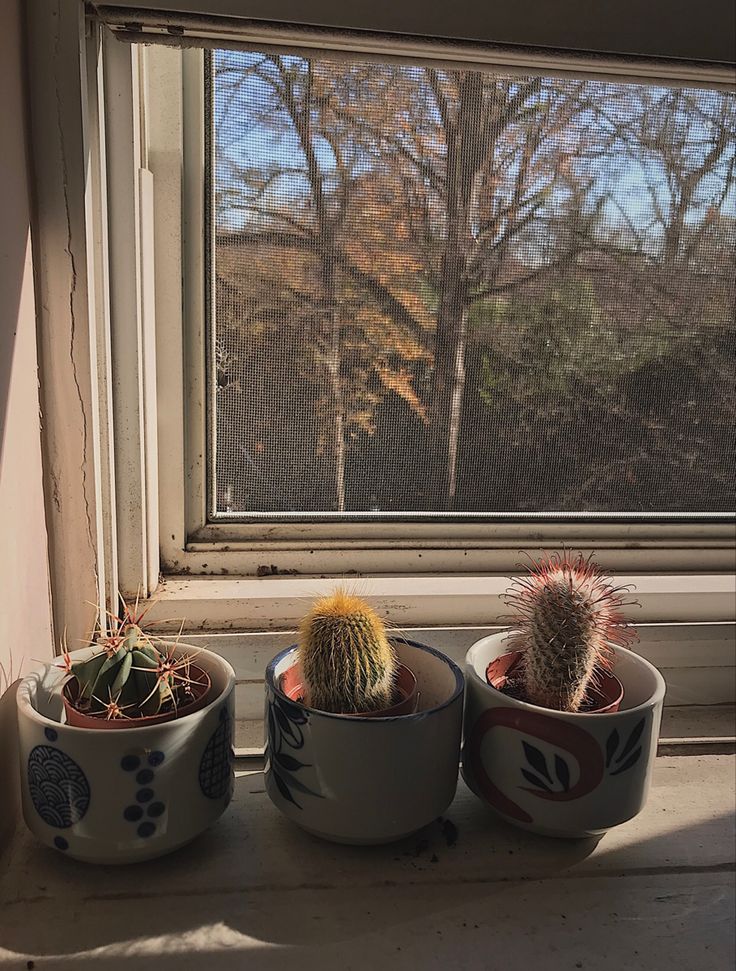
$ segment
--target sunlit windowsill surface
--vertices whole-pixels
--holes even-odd
[[[467,573],[437,574],[381,574],[356,576],[335,570],[328,574],[296,576],[283,575],[234,577],[225,575],[196,576],[178,575],[164,578],[152,595],[149,622],[178,629],[181,617],[188,618],[187,629],[255,631],[295,629],[304,613],[306,603],[333,590],[336,584],[346,584],[368,600],[397,626],[428,627],[464,627],[500,624],[508,614],[504,596],[510,582],[507,575]],[[616,582],[634,590],[636,603],[629,610],[633,623],[716,623],[736,621],[736,573],[724,573],[616,574]]]
[[[659,757],[649,802],[640,816],[596,841],[561,841],[528,835],[499,822],[462,784],[446,816],[453,826],[434,824],[404,842],[384,847],[345,847],[323,842],[303,833],[275,810],[265,793],[261,765],[251,759],[238,761],[235,797],[227,814],[207,834],[168,858],[129,867],[91,867],[44,850],[22,829],[9,849],[0,880],[0,964],[15,968],[35,967],[121,969],[155,967],[160,971],[251,969],[499,968],[510,969],[720,969],[734,966],[734,756],[680,754]]]

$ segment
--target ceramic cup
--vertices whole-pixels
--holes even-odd
[[[129,863],[162,855],[190,841],[219,818],[231,799],[234,781],[232,751],[235,676],[232,668],[224,659],[207,650],[197,650],[197,662],[212,680],[212,697],[205,707],[180,719],[152,726],[114,731],[72,727],[64,722],[61,688],[64,672],[54,665],[45,665],[26,677],[18,687],[17,698],[23,814],[28,827],[41,842],[74,858],[95,863]],[[71,653],[72,660],[84,659],[94,653],[89,648]]]
[[[508,651],[507,633],[503,632],[479,640],[468,650],[467,663],[463,776],[473,792],[502,817],[513,824],[544,835],[575,838],[598,835],[638,814],[645,804],[655,758],[665,690],[664,678],[649,662],[629,650],[613,647],[616,656],[615,673],[624,686],[623,702],[618,712],[591,714],[561,713],[515,700],[487,684],[486,670],[491,662]]]
[[[295,666],[298,658],[296,645],[275,656],[266,673],[266,725],[267,738],[266,789],[272,801],[283,814],[309,832],[336,842],[363,844],[392,842],[416,831],[443,813],[454,797],[457,785],[463,702],[463,674],[456,664],[434,649],[405,640],[392,638],[399,660],[413,671],[418,683],[419,701],[416,713],[390,717],[367,717],[326,713],[288,699],[279,687],[281,676]]]

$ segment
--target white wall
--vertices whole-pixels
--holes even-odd
[[[0,89],[3,101],[0,140],[0,663],[16,676],[34,659],[47,659],[53,652],[50,622],[47,547],[42,478],[35,314],[30,239],[30,213],[22,55],[24,48],[20,18],[20,0],[5,0],[0,6]]]
[[[19,779],[17,765],[15,690],[4,693],[8,681],[18,677],[34,660],[46,660],[53,655],[49,594],[49,579],[42,475],[34,292],[30,240],[30,205],[26,140],[22,53],[24,49],[19,0],[4,0],[0,7],[0,89],[3,99],[0,139],[0,665],[0,804],[0,851],[14,830],[18,814]]]

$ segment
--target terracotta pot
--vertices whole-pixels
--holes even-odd
[[[594,713],[561,712],[532,705],[501,692],[487,682],[487,671],[497,676],[496,662],[509,667],[506,632],[479,639],[467,654],[463,776],[473,792],[503,818],[517,826],[545,835],[574,838],[596,836],[636,816],[645,805],[655,759],[665,688],[663,677],[650,663],[630,650],[614,647],[616,676],[624,689],[620,707]]]
[[[588,704],[585,709],[585,714],[615,712],[619,710],[624,694],[623,686],[617,677],[610,672],[599,669],[596,673],[596,685],[588,691]],[[504,693],[504,689],[522,660],[522,651],[512,651],[502,655],[491,662],[486,669],[486,680],[489,685]]]
[[[345,713],[354,717],[372,718],[381,717],[392,717],[414,713],[419,702],[417,681],[415,676],[411,670],[403,664],[399,664],[396,679],[394,704],[384,709],[361,713]],[[292,701],[302,700],[308,705],[309,701],[306,696],[300,666],[296,664],[284,673],[280,680],[280,689]]]
[[[23,814],[28,827],[43,844],[79,860],[100,863],[130,863],[163,855],[192,840],[221,817],[231,799],[234,783],[232,752],[235,677],[231,666],[218,655],[203,648],[197,653],[197,664],[208,676],[212,686],[199,708],[165,723],[139,723],[122,731],[109,731],[104,720],[94,719],[94,727],[79,728],[65,722],[62,692],[65,672],[53,664],[42,665],[19,683],[17,698]],[[87,660],[93,652],[89,648],[72,653],[72,660]]]
[[[194,700],[171,711],[150,716],[128,718],[110,719],[88,714],[79,710],[75,706],[78,689],[77,679],[70,679],[62,688],[62,695],[67,723],[73,727],[104,730],[125,730],[161,724],[181,718],[197,711],[207,705],[211,682],[209,675],[197,665],[192,664],[190,670],[191,681],[197,682],[190,687],[195,695]]]
[[[336,842],[365,844],[390,842],[408,836],[444,813],[456,792],[462,719],[463,679],[461,670],[450,659],[430,647],[392,637],[399,661],[415,675],[419,703],[414,713],[405,714],[372,713],[371,717],[322,712],[294,699],[301,696],[297,646],[284,650],[271,661],[266,671],[266,717],[267,739],[265,779],[267,794],[282,813],[310,833]]]

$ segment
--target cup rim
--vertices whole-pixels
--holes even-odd
[[[510,706],[533,712],[541,712],[571,720],[616,718],[635,713],[648,711],[662,702],[666,691],[666,683],[660,671],[650,662],[632,650],[610,645],[616,655],[628,657],[648,670],[654,676],[655,688],[647,699],[634,707],[622,709],[616,712],[566,712],[545,708],[510,697],[489,684],[478,673],[475,666],[475,654],[490,641],[505,638],[512,628],[508,628],[479,639],[472,644],[466,654],[467,676],[481,686],[506,701]],[[624,687],[624,698],[626,686],[622,680]]]
[[[455,686],[450,696],[439,705],[410,714],[387,716],[370,716],[358,714],[327,712],[290,699],[281,691],[275,676],[276,668],[285,657],[298,651],[298,644],[293,644],[279,652],[269,663],[266,670],[266,686],[287,704],[314,715],[348,722],[366,724],[382,724],[399,721],[404,722],[420,720],[445,709],[457,701],[458,697],[462,697],[465,681],[461,668],[450,658],[442,652],[427,645],[397,635],[389,635],[389,640],[401,643],[430,654],[447,665],[455,678]]]
[[[16,698],[18,714],[26,717],[44,727],[51,727],[57,731],[79,733],[79,737],[97,737],[102,736],[108,740],[114,734],[120,737],[131,738],[140,734],[166,730],[185,723],[192,718],[205,715],[215,708],[232,689],[236,680],[233,667],[224,657],[205,648],[197,648],[197,654],[205,654],[214,659],[214,663],[220,664],[226,674],[227,682],[221,691],[205,706],[180,718],[154,725],[140,726],[123,729],[117,733],[111,733],[110,730],[74,726],[48,717],[37,710],[32,703],[30,695],[30,682],[49,668],[56,666],[51,662],[42,663],[25,675],[18,685]],[[71,658],[80,657],[88,652],[90,648],[82,648],[70,653]]]

